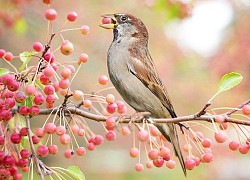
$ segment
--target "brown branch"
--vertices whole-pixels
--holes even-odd
[[[227,116],[229,116],[237,111],[239,110],[237,109],[240,109],[244,106],[250,103],[250,99],[248,99],[248,100],[244,102],[238,106],[237,105],[236,109],[234,109],[226,113]]]
[[[28,132],[28,137],[29,141],[32,154],[31,158],[32,158],[35,160],[35,164],[37,173],[41,180],[44,180],[44,177],[40,167],[40,161],[38,157],[36,155],[34,145],[33,143],[31,134],[30,121],[29,117],[26,116],[25,118],[27,130]]]
[[[172,118],[154,119],[150,119],[153,120],[153,123],[176,123],[192,121],[204,121],[212,123],[214,120],[214,116],[204,115],[198,117],[197,114],[193,114],[195,115],[181,116],[176,118]],[[74,114],[87,118],[94,121],[101,122],[99,121],[104,122],[106,121],[106,117],[104,116],[93,114],[85,111],[78,108],[72,107],[66,107],[65,109],[71,113]],[[250,121],[245,120],[241,120],[235,119],[229,117],[224,121],[227,122],[250,126]],[[57,112],[55,108],[54,112],[53,109],[41,109],[40,111],[40,115],[47,115],[51,113],[54,114]],[[131,123],[131,118],[127,117],[129,118],[119,119],[120,124],[121,123]],[[141,119],[136,119],[132,121],[135,123],[140,123],[142,122]]]

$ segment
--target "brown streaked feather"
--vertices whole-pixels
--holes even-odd
[[[145,47],[144,48],[136,46],[132,46],[135,47],[128,50],[130,51],[132,58],[130,61],[128,67],[131,72],[156,96],[158,97],[161,102],[167,109],[172,117],[177,117],[175,113],[169,97],[167,92],[159,77],[156,69],[152,59],[150,55]],[[145,57],[143,56],[144,52],[147,56]]]

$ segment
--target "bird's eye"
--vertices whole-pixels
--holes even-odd
[[[128,17],[127,19],[127,16],[123,15],[125,16],[121,16],[120,20],[123,22],[127,21]]]

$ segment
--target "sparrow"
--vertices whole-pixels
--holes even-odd
[[[110,18],[111,22],[106,24],[101,24],[100,26],[106,29],[113,29],[113,40],[109,48],[107,55],[107,63],[109,76],[112,83],[116,89],[125,101],[138,112],[149,112],[151,118],[173,118],[177,117],[167,92],[158,74],[155,66],[148,50],[148,32],[143,22],[139,19],[130,14],[119,13],[115,14],[107,15],[102,16],[105,18]],[[186,177],[186,170],[182,153],[181,151],[175,124],[174,123],[158,124],[156,123],[155,125],[166,139],[172,144],[175,154],[179,160],[184,173]]]

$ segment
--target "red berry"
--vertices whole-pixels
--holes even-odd
[[[19,167],[23,168],[24,167],[28,166],[29,161],[27,160],[29,159],[20,158],[22,159],[19,159],[17,163]]]
[[[40,138],[38,136],[34,135],[33,134],[32,139],[33,144],[38,144],[40,142]]]
[[[112,19],[108,17],[103,17],[102,22],[102,24],[111,24],[112,23]]]
[[[108,141],[112,141],[116,138],[116,134],[115,131],[111,131],[113,130],[109,131],[108,131],[105,136]]]
[[[5,137],[1,136],[0,137],[0,145],[4,145],[5,141]]]
[[[196,165],[195,161],[192,159],[189,159],[185,160],[185,168],[189,170],[192,170]]]
[[[96,135],[95,138],[94,143],[95,145],[99,145],[103,143],[104,141],[104,139],[102,135]]]
[[[247,154],[249,150],[248,145],[244,144],[239,147],[239,152],[242,154]]]
[[[14,57],[12,53],[10,52],[6,52],[4,56],[4,59],[7,61],[11,61]]]
[[[54,94],[55,90],[54,86],[50,85],[46,85],[44,89],[44,93],[47,95],[51,95]]]
[[[15,105],[15,100],[12,98],[6,98],[4,102],[5,103],[5,107],[8,109],[10,109],[14,107]]]
[[[38,106],[34,106],[30,107],[30,115],[33,116],[37,116],[40,112],[40,110]]]
[[[56,125],[53,123],[47,123],[44,128],[45,132],[49,134],[51,134],[55,133],[56,129]]]
[[[21,106],[19,109],[19,113],[24,116],[30,115],[29,114],[30,110],[29,107],[25,106]]]
[[[241,144],[237,141],[231,141],[229,144],[229,148],[233,151],[235,151],[239,149],[240,145]]]
[[[71,139],[70,135],[68,134],[64,134],[60,136],[60,143],[64,145],[66,145],[70,143]]]
[[[34,103],[37,105],[41,105],[45,102],[45,98],[41,95],[36,95],[34,98]]]
[[[87,62],[89,57],[88,56],[87,54],[83,53],[79,56],[78,63],[79,66],[81,63],[86,63]]]
[[[42,157],[44,157],[48,155],[49,151],[48,147],[44,145],[39,145],[41,146],[38,146],[37,150],[37,154],[41,156]]]
[[[28,135],[28,131],[27,127],[23,127],[22,129],[21,127],[19,134],[20,132],[21,136],[27,136]]]
[[[115,103],[111,103],[107,105],[109,106],[106,107],[106,110],[109,112],[107,113],[113,114],[117,109],[117,104]]]
[[[205,153],[202,157],[202,161],[205,163],[210,163],[213,159],[213,154],[211,153]]]
[[[75,12],[70,12],[69,14],[68,12],[67,19],[68,21],[73,22],[77,19],[77,13]]]
[[[21,134],[17,133],[14,132],[14,134],[13,132],[10,138],[11,142],[15,144],[19,144],[21,142],[22,138]]]
[[[86,154],[86,149],[83,147],[79,147],[76,149],[76,153],[78,156],[82,156]]]
[[[37,128],[36,131],[36,136],[40,138],[43,138],[46,134],[46,133],[44,129],[45,128]]]
[[[3,162],[2,162],[5,168],[10,168],[14,166],[15,164],[15,160],[12,156],[8,155],[3,158]]]
[[[99,84],[104,85],[106,85],[107,84],[109,79],[108,78],[107,76],[103,75],[101,76],[100,76],[98,80],[99,82]]]
[[[91,142],[90,143],[89,142],[87,146],[88,150],[93,151],[95,149],[95,145]]]
[[[47,9],[45,13],[45,15],[46,19],[52,21],[56,19],[57,15],[57,11],[55,9],[49,8],[51,9]]]
[[[164,159],[162,157],[158,157],[158,158],[153,160],[153,163],[155,167],[162,167],[164,164]]]
[[[148,155],[149,159],[153,160],[158,158],[159,156],[159,150],[157,149],[151,149],[148,153]]]
[[[69,149],[68,149],[64,151],[64,156],[68,159],[72,158],[74,155],[75,154],[73,150]]]
[[[22,149],[20,152],[21,157],[24,158],[29,158],[30,154],[29,150],[25,149]]]
[[[49,104],[53,104],[54,103],[56,99],[54,95],[48,95],[46,98],[46,102]]]
[[[57,145],[50,145],[49,147],[48,145],[49,154],[56,154],[58,152],[58,148]]]
[[[13,81],[12,84],[8,84],[7,87],[8,90],[14,92],[18,90],[19,88],[19,83],[15,81]]]
[[[4,49],[0,49],[0,58],[4,57],[4,56],[6,52]]]
[[[50,63],[54,63],[55,58],[53,54],[51,53],[47,53],[43,56],[44,60],[45,60]]]
[[[52,80],[52,78],[47,76],[43,74],[40,76],[40,82],[44,85],[48,85]]]
[[[22,92],[16,92],[15,91],[14,98],[17,103],[24,103],[26,100],[26,95]]]
[[[44,49],[43,45],[39,42],[35,42],[33,45],[33,49],[37,52],[39,52],[43,50]]]

